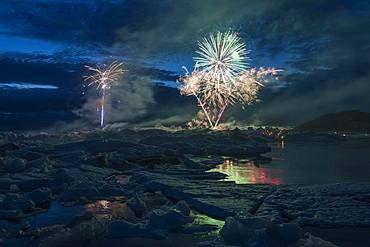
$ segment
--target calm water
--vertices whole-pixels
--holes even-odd
[[[307,144],[287,143],[283,143],[271,144],[273,151],[265,156],[272,157],[272,162],[265,164],[255,165],[253,161],[247,161],[227,160],[211,171],[217,171],[228,175],[228,181],[234,181],[239,184],[253,184],[258,183],[281,184],[317,184],[343,182],[370,182],[370,140],[356,140],[349,141],[340,143],[311,143]]]

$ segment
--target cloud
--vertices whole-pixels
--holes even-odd
[[[0,84],[0,89],[15,89],[19,90],[36,89],[55,90],[59,88],[58,87],[53,85],[41,84],[36,84],[20,82],[9,82],[5,83],[3,82],[1,83]]]

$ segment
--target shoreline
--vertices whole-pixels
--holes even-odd
[[[64,135],[44,135],[31,136],[3,134],[0,149],[1,158],[0,187],[1,223],[5,220],[18,220],[19,223],[13,223],[14,230],[3,228],[6,234],[1,237],[6,244],[30,238],[44,246],[52,246],[57,243],[68,245],[72,241],[97,243],[117,243],[121,240],[131,239],[132,243],[143,243],[163,241],[169,243],[178,236],[189,234],[188,241],[215,241],[219,243],[230,241],[229,228],[238,225],[266,231],[266,241],[280,241],[286,234],[276,232],[276,226],[288,231],[293,226],[295,240],[303,243],[309,241],[324,241],[309,235],[303,235],[306,230],[326,240],[336,242],[335,234],[319,230],[323,227],[338,227],[338,234],[343,226],[353,230],[360,227],[370,228],[370,184],[341,183],[321,185],[296,185],[240,184],[218,181],[226,175],[215,172],[205,172],[217,165],[215,161],[205,162],[191,159],[188,155],[205,157],[212,156],[229,156],[243,158],[255,158],[272,150],[265,142],[256,142],[256,136],[250,136],[250,132],[205,132],[193,131],[169,132],[157,129],[135,130],[124,130],[71,133]],[[73,209],[82,206],[81,213],[74,213],[57,224],[50,222],[50,226],[37,227],[31,219],[51,214],[55,216],[67,209]],[[195,211],[215,219],[227,220],[223,227],[196,221],[194,215]],[[222,229],[216,237],[199,238],[216,229]],[[79,238],[84,231],[97,232],[94,236],[88,234],[83,238]],[[55,209],[51,204],[59,202],[61,207]],[[258,221],[250,225],[246,225],[246,220],[251,222]],[[162,221],[168,222],[164,230]],[[147,240],[152,238],[165,240]],[[234,241],[243,241],[236,237]]]

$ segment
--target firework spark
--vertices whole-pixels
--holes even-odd
[[[96,68],[89,66],[85,66],[88,70],[92,72],[92,74],[87,76],[84,76],[84,81],[89,81],[88,87],[89,86],[95,85],[97,90],[100,90],[102,94],[101,104],[100,119],[100,124],[102,128],[104,126],[105,108],[104,110],[105,102],[106,90],[109,90],[114,83],[118,81],[120,77],[124,72],[125,70],[122,69],[122,64],[124,63],[112,62],[111,64],[104,69],[98,67]]]

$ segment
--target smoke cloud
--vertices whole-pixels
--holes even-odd
[[[134,76],[124,76],[120,81],[113,85],[111,89],[107,90],[105,102],[105,119],[106,123],[119,122],[128,122],[147,113],[147,109],[148,105],[153,104],[154,100],[152,89],[153,85],[151,77],[139,76]],[[80,109],[74,111],[77,115],[88,120],[93,123],[98,123],[100,120],[100,114],[101,96],[93,89],[89,89],[87,92],[87,99]]]

